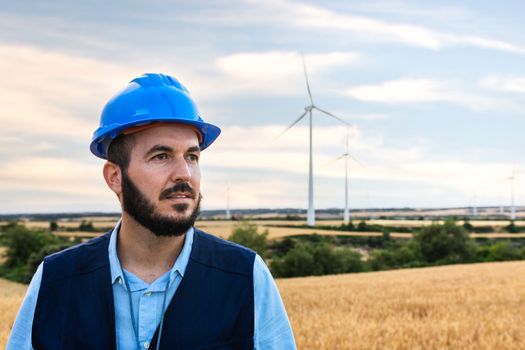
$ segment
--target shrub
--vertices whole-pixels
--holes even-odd
[[[512,245],[510,241],[501,241],[503,242],[498,242],[488,247],[488,253],[486,257],[486,261],[501,261],[516,260],[520,260],[524,258],[521,251],[517,248]]]
[[[89,232],[97,232],[95,228],[92,223],[93,222],[83,220],[82,221],[79,226],[78,230],[80,231]]]
[[[227,239],[231,241],[239,244],[249,248],[257,252],[263,259],[266,255],[267,243],[268,230],[264,230],[263,232],[259,234],[257,225],[246,221],[237,223],[233,226],[232,233]]]
[[[397,268],[419,266],[424,265],[419,246],[415,240],[411,240],[401,243],[394,243],[388,246],[387,249],[383,249],[375,250],[370,256],[369,263],[372,270],[381,270]]]
[[[467,217],[464,221],[463,227],[467,230],[467,231],[472,232],[474,231],[474,227],[470,222],[468,218]]]
[[[272,256],[276,256],[279,257],[283,256],[288,253],[291,249],[293,249],[295,245],[295,240],[290,237],[286,237],[281,240],[274,240],[271,245],[270,247],[272,251]]]
[[[365,232],[368,231],[368,227],[365,221],[360,221],[357,226],[357,231]]]
[[[314,257],[307,247],[307,244],[298,244],[282,258],[278,259],[274,259],[271,263],[272,274],[276,277],[288,277],[312,275],[315,267]]]
[[[6,259],[4,265],[9,268],[12,268],[26,264],[30,255],[41,250],[45,246],[50,244],[59,243],[61,240],[48,231],[39,231],[27,229],[25,226],[17,225],[9,228],[3,232],[2,237],[1,244],[7,248],[5,255]]]
[[[338,249],[334,250],[335,260],[337,264],[335,269],[332,273],[338,274],[339,273],[348,273],[361,272],[365,270],[365,265],[362,260],[361,254],[353,250],[345,248],[346,249]]]
[[[314,275],[336,274],[354,272],[359,272],[364,270],[364,265],[361,260],[361,255],[358,253],[346,248],[336,249],[332,248],[328,243],[313,243],[308,242],[296,244],[288,253],[282,257],[273,259],[271,263],[272,274],[277,277],[292,277]]]
[[[424,260],[429,263],[442,262],[466,262],[475,260],[477,247],[474,242],[470,240],[468,233],[465,228],[457,225],[455,221],[448,220],[442,225],[436,223],[422,228],[415,234],[415,240],[419,246],[421,254]]]
[[[349,231],[353,231],[355,230],[355,226],[352,221],[351,219],[348,224],[345,225],[344,223],[341,224],[340,229],[343,230]]]
[[[512,220],[509,225],[508,225],[504,228],[510,233],[519,233],[520,231],[519,227],[516,226],[514,220]]]

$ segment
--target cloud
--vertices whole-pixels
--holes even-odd
[[[270,0],[262,2],[250,0],[245,3],[257,8],[257,16],[247,16],[244,20],[256,21],[269,20],[278,21],[281,25],[305,28],[344,31],[358,34],[365,38],[378,41],[395,42],[411,46],[435,50],[458,45],[477,47],[521,54],[525,54],[525,48],[507,41],[467,34],[456,34],[429,29],[423,26],[379,20],[371,17],[339,13],[317,6],[302,3],[283,0]]]
[[[101,109],[108,97],[112,95],[132,76],[138,74],[134,68],[48,50],[22,45],[0,45],[0,53],[2,60],[0,67],[0,74],[3,78],[3,83],[0,83],[0,103],[2,107],[0,114],[3,135],[45,135],[50,138],[59,135],[77,139],[82,138],[87,140],[96,127]]]
[[[227,126],[215,144],[202,153],[201,162],[203,177],[204,209],[225,208],[225,193],[227,184],[233,189],[231,195],[232,207],[301,207],[305,205],[307,195],[306,188],[308,169],[308,127],[300,123],[277,140],[276,136],[284,129],[285,125],[271,125],[260,127]],[[350,161],[350,181],[353,187],[357,181],[374,183],[374,191],[386,196],[397,195],[401,188],[410,188],[417,184],[421,190],[417,192],[409,191],[403,197],[409,203],[414,200],[430,204],[420,198],[423,192],[441,191],[454,194],[455,198],[465,198],[474,195],[496,198],[509,186],[505,180],[512,171],[513,166],[502,162],[478,163],[455,160],[429,160],[421,141],[408,148],[397,148],[386,144],[381,136],[368,134],[355,126],[350,133],[350,151],[361,163]],[[0,212],[42,211],[93,210],[118,210],[117,200],[105,184],[101,175],[101,161],[74,160],[55,156],[47,157],[28,156],[0,163],[0,197],[12,196],[13,200],[0,204]],[[343,126],[316,127],[314,131],[314,164],[315,188],[319,208],[339,205],[340,193],[333,187],[344,182],[344,162],[336,159],[345,152],[346,131]],[[353,193],[364,193],[365,189],[361,184]],[[517,168],[517,174],[525,169]]]
[[[56,157],[45,157],[29,156],[20,159],[4,162],[0,167],[0,191],[4,191],[16,189],[25,190],[51,191],[60,194],[75,194],[81,196],[96,196],[103,195],[102,178],[100,166],[93,163],[88,163],[83,160],[79,161]]]
[[[492,75],[494,76],[489,76],[482,79],[478,82],[478,85],[484,88],[493,90],[497,91],[508,92],[521,93],[525,93],[525,76],[504,76]]]
[[[213,147],[203,153],[201,161],[207,208],[224,208],[226,185],[237,189],[234,207],[246,207],[305,206],[307,196],[308,152],[308,127],[300,123],[276,141],[275,137],[284,129],[285,125],[271,125],[260,127],[247,127],[233,126],[225,127],[221,136]],[[440,194],[446,193],[446,203],[464,203],[476,193],[479,197],[497,199],[509,184],[505,180],[514,165],[503,162],[469,162],[461,160],[429,160],[423,142],[414,141],[414,145],[407,148],[397,148],[386,144],[381,136],[368,134],[359,128],[353,128],[350,138],[350,153],[360,161],[349,160],[350,184],[360,183],[353,191],[362,195],[366,189],[363,183],[373,183],[373,191],[385,197],[394,196],[402,203],[431,205]],[[341,193],[333,192],[335,184],[342,184],[344,180],[344,160],[335,160],[345,152],[345,129],[338,126],[316,127],[314,131],[314,178],[316,195],[322,208],[337,205]],[[433,197],[425,199],[421,196],[428,195]],[[417,192],[409,190],[418,187]]]
[[[268,52],[252,52],[238,53],[222,57],[217,60],[218,67],[224,72],[242,78],[259,78],[263,79],[269,76],[274,76],[278,78],[287,78],[296,76],[298,72],[302,72],[302,63],[300,53],[292,51],[272,51]],[[358,58],[358,53],[338,52],[330,52],[321,54],[310,54],[306,57],[308,72],[314,72],[340,65],[352,63]]]
[[[264,91],[268,93],[290,94],[304,88],[304,73],[300,53],[292,51],[270,51],[266,52],[242,52],[221,57],[216,60],[216,64],[221,73],[231,80],[227,85],[238,91]],[[309,75],[325,70],[329,70],[339,66],[352,65],[360,59],[359,54],[351,52],[330,52],[321,54],[308,54],[305,58],[307,69]]]
[[[455,86],[452,82],[419,78],[402,78],[402,79],[387,81],[374,85],[362,85],[346,89],[344,93],[349,96],[362,101],[396,104],[439,102],[444,102],[456,104],[464,106],[474,111],[478,111],[490,108],[494,102],[486,98],[469,93],[465,93]]]
[[[0,213],[60,212],[107,211],[115,212],[119,210],[118,200],[105,184],[101,172],[101,165],[94,162],[87,162],[83,160],[73,160],[56,156],[45,157],[33,156],[28,156],[0,163],[0,197],[4,199],[0,204]]]
[[[416,7],[412,4],[389,0],[387,1],[369,1],[353,5],[352,9],[359,12],[378,13],[393,15],[398,15],[415,17],[419,17],[419,18],[432,16],[433,20],[438,19],[441,21],[446,21],[451,19],[456,19],[459,21],[464,21],[467,19],[471,19],[473,15],[472,11],[464,7],[454,5],[438,4],[434,6],[431,4],[425,4],[420,7]]]

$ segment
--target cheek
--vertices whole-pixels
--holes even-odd
[[[191,168],[191,179],[192,185],[195,190],[199,190],[200,188],[201,175],[200,168],[198,167],[195,167]]]

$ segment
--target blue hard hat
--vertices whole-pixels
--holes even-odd
[[[172,122],[193,125],[200,133],[200,150],[207,148],[219,135],[221,131],[217,126],[207,123],[202,119],[195,103],[186,88],[176,79],[168,75],[161,74],[147,73],[133,80],[122,90],[110,99],[103,109],[100,119],[100,125],[95,131],[90,146],[91,152],[98,157],[107,159],[107,151],[112,140],[128,128],[144,125],[155,122]]]

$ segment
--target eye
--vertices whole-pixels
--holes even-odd
[[[189,154],[188,153],[187,158],[190,162],[198,162],[199,158],[200,157],[196,154]]]
[[[164,160],[168,159],[168,154],[166,153],[160,153],[156,155],[155,155],[150,159],[154,160]]]

